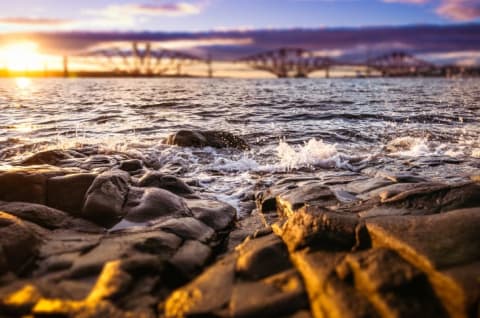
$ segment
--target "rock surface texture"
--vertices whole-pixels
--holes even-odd
[[[0,174],[0,317],[349,317],[478,317],[480,293],[480,184],[476,178],[464,182],[444,183],[406,175],[348,173],[324,177],[289,177],[261,189],[255,194],[257,209],[249,216],[237,221],[235,208],[195,190],[180,178],[150,170],[142,160],[120,155],[115,159],[84,155],[80,152],[51,151],[39,154]],[[185,146],[244,147],[243,141],[215,132],[180,132],[169,139],[169,143]]]

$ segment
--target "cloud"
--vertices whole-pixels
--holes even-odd
[[[436,11],[438,14],[453,20],[461,21],[465,21],[474,20],[480,17],[480,0],[443,0],[441,4]]]
[[[399,3],[416,4],[424,4],[430,1],[431,0],[383,0],[384,2],[389,3]]]
[[[0,24],[11,25],[16,25],[39,26],[57,26],[69,24],[75,21],[66,19],[46,18],[42,18],[22,17],[0,17]]]

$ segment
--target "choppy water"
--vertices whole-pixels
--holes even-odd
[[[7,164],[38,150],[71,147],[78,143],[100,145],[105,148],[135,153],[155,158],[169,171],[183,177],[196,179],[204,190],[237,206],[243,197],[249,196],[260,180],[269,182],[287,171],[301,169],[317,175],[373,167],[378,170],[405,170],[446,180],[468,176],[480,168],[480,79],[453,80],[443,79],[296,79],[288,80],[176,79],[37,79],[28,84],[4,78],[0,83],[0,163]],[[181,129],[225,130],[241,136],[252,146],[252,150],[245,152],[230,150],[200,149],[188,149],[163,145],[162,138]]]

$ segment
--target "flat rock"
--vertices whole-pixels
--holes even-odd
[[[215,234],[214,230],[206,225],[202,222],[192,217],[183,217],[181,218],[176,218],[167,220],[160,223],[154,226],[157,230],[157,228],[167,232],[172,233],[181,237],[184,239],[191,239],[206,243],[213,239]]]
[[[80,216],[84,203],[86,193],[94,181],[97,175],[90,173],[82,173],[80,174],[73,174],[49,178],[47,182],[47,200],[46,205],[64,211],[71,213],[73,215]]]
[[[210,247],[198,241],[192,240],[186,240],[183,244],[173,256],[169,262],[183,275],[186,277],[191,278],[205,265],[208,260],[212,255],[212,251]]]
[[[217,148],[235,148],[243,150],[248,150],[249,148],[248,144],[243,139],[228,132],[222,131],[201,131],[195,130],[191,131],[187,130],[181,130],[167,137],[166,143],[170,145],[175,145],[183,147],[208,147],[206,146]]]

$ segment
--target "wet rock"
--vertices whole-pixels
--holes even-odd
[[[125,215],[125,220],[133,222],[144,222],[154,220],[163,217],[181,217],[190,216],[191,214],[184,199],[166,190],[155,188],[136,188],[132,187],[129,192],[127,200],[123,209],[123,215]]]
[[[180,179],[174,176],[170,175],[166,175],[162,173],[156,172],[149,172],[143,176],[138,182],[138,187],[155,187],[167,190],[178,195],[182,196],[187,195],[195,193],[187,184]]]
[[[236,212],[235,208],[226,203],[223,202],[205,199],[199,200],[187,200],[187,205],[191,211],[194,217],[201,221],[216,231],[224,230],[225,229],[232,225],[236,218]]]
[[[175,145],[183,147],[206,147],[208,146],[216,148],[235,148],[243,150],[249,149],[248,144],[241,138],[230,133],[222,131],[200,131],[196,130],[192,131],[182,130],[174,134],[168,136],[166,143],[170,145]]]
[[[85,202],[82,211],[82,216],[103,226],[108,227],[116,223],[124,216],[125,212],[123,208],[127,196],[129,175],[127,173],[118,171],[110,171],[101,174],[96,178],[88,190],[85,197]]]
[[[77,157],[83,157],[82,155],[74,151],[70,150],[61,150],[57,149],[55,150],[50,150],[38,152],[22,161],[20,165],[28,166],[33,165],[49,165],[56,166],[62,163],[63,161]]]
[[[64,211],[68,212],[76,216],[80,215],[83,207],[86,193],[94,181],[97,175],[89,173],[83,173],[81,174],[73,174],[49,178],[47,184],[47,200],[46,205]]]

